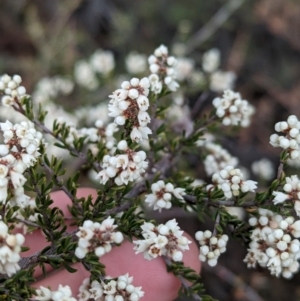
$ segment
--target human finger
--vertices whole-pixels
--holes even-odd
[[[33,232],[25,235],[25,241],[24,246],[29,247],[28,251],[22,253],[22,257],[28,257],[50,245],[51,243],[47,240],[45,236],[41,230],[38,229]],[[63,213],[66,218],[72,218],[68,208],[72,203],[69,197],[62,191],[57,191],[50,194],[53,201],[52,207],[58,207]],[[97,190],[90,188],[78,188],[76,196],[78,197],[76,198],[87,197],[90,195],[95,199],[97,196]],[[74,231],[77,227],[75,225],[71,227],[71,221],[65,220],[68,227],[68,232]],[[36,267],[34,275],[35,277],[39,277],[42,275],[42,271],[40,267]],[[49,265],[45,265],[47,273],[54,269]],[[21,232],[21,230],[17,228],[16,232]]]
[[[179,289],[181,284],[179,280],[171,273],[167,273],[166,264],[162,258],[157,258],[150,261],[144,259],[143,254],[135,254],[134,248],[134,244],[128,241],[124,241],[120,247],[114,247],[111,251],[100,258],[101,263],[106,264],[106,274],[112,277],[117,277],[129,273],[130,276],[133,276],[133,286],[141,286],[145,294],[142,301],[152,301],[159,298],[160,301],[170,301],[176,298]],[[68,273],[66,270],[58,271],[53,273],[48,277],[38,282],[34,285],[35,287],[44,286],[50,286],[54,289],[60,285],[69,285],[75,297],[77,295],[79,286],[81,285],[84,279],[89,277],[89,272],[79,263],[73,266],[79,270],[73,274]],[[198,258],[198,249],[194,241],[190,245],[190,250],[185,251],[183,259],[184,263],[198,272],[200,272],[200,262]],[[189,239],[191,239],[186,233],[185,236]]]
[[[116,277],[128,273],[134,277],[134,286],[142,286],[145,293],[144,301],[153,300],[158,293],[161,297],[161,301],[173,300],[177,296],[177,292],[180,286],[179,280],[171,273],[167,273],[165,264],[162,258],[158,258],[150,261],[144,259],[142,254],[135,254],[132,243],[126,241],[119,247],[113,248],[111,252],[101,257],[100,261],[107,266],[106,270],[107,276]],[[73,267],[79,270],[74,275],[64,270],[53,272],[46,278],[36,283],[37,286],[42,285],[51,286],[55,288],[60,284],[70,286],[73,292],[77,294],[78,288],[84,279],[89,277],[89,272],[85,270],[81,264],[77,264]],[[189,245],[191,250],[184,252],[183,260],[185,264],[199,272],[200,270],[200,262],[198,258],[198,249],[192,238],[185,234],[193,243]],[[53,192],[51,196],[54,202],[53,206],[60,208],[66,217],[71,217],[67,205],[71,205],[71,201],[63,191]],[[29,240],[29,245],[33,247],[27,256],[41,249],[49,244],[46,240],[44,236],[39,230],[35,233],[28,236]],[[90,194],[93,198],[97,198],[97,194],[96,190],[89,188],[78,188],[77,197],[86,197]],[[68,227],[68,231],[73,230]],[[72,229],[76,229],[75,225]],[[39,240],[39,244],[35,243]],[[41,270],[38,274],[41,275]]]

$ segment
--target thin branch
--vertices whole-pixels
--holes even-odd
[[[220,118],[216,115],[214,114],[211,116],[205,121],[203,123],[199,129],[197,129],[197,132],[199,132],[207,129],[207,126],[211,123],[218,120]]]
[[[154,175],[151,170],[150,172],[149,170],[149,175],[142,181],[137,183],[123,198],[124,199],[130,199],[126,202],[123,202],[120,206],[116,207],[105,212],[106,215],[116,214],[125,210],[129,209],[132,204],[132,199],[134,199],[138,196],[147,191],[146,182],[147,181],[152,181],[154,177]],[[171,159],[170,157],[166,156],[156,164],[154,168],[156,169],[163,174],[165,174],[168,169],[172,166]]]
[[[205,41],[215,33],[228,19],[244,2],[244,0],[232,0],[227,3],[220,9],[217,12],[196,34],[187,41],[186,46],[186,55],[190,53],[198,46]]]
[[[190,290],[190,286],[188,282],[184,277],[180,275],[176,275],[176,276],[180,281],[184,288],[188,291]],[[164,256],[162,256],[167,266],[171,266],[172,265],[171,261],[168,257]],[[202,301],[202,298],[198,295],[194,293],[191,294],[191,295],[194,300],[198,301]]]
[[[55,174],[53,170],[52,170],[44,161],[39,164],[46,169],[50,175],[54,176],[56,180],[58,185],[57,185],[60,189],[66,193],[66,194],[70,199],[75,207],[83,214],[83,209],[80,205],[75,202],[76,197],[71,193],[67,187],[63,184],[63,180]]]
[[[41,228],[41,229],[44,227],[36,223],[32,222],[28,220],[18,218],[14,218],[15,220],[28,226],[36,227],[37,228]]]
[[[38,127],[42,130],[43,133],[51,135],[53,137],[64,145],[68,151],[76,155],[82,160],[85,162],[89,162],[86,154],[77,150],[77,149],[69,145],[70,144],[66,145],[66,144],[60,136],[55,134],[52,130],[45,126],[46,125],[35,118],[34,117],[31,121]],[[12,105],[13,109],[25,116],[26,116],[25,111],[18,99],[16,97],[15,101],[16,105]],[[99,163],[100,162],[93,162],[93,166],[96,171],[99,172],[101,171],[101,167]]]
[[[39,260],[40,260],[41,251],[38,251],[31,255],[31,256],[23,258],[19,261],[19,265],[21,269],[26,269],[40,262]],[[41,255],[44,256],[46,256],[48,258],[58,257],[61,255],[66,255],[64,254],[57,254],[57,248],[58,244],[56,245],[51,245],[50,249],[49,249]],[[65,237],[69,236],[73,239],[71,240],[74,241],[77,239],[76,233],[79,231],[77,229],[69,233],[65,233],[62,238],[67,238]]]
[[[280,161],[280,163],[278,167],[277,174],[277,179],[280,180],[281,178],[284,167],[284,162]]]
[[[245,283],[241,278],[225,267],[219,264],[213,268],[211,267],[207,264],[203,264],[203,268],[213,274],[219,277],[220,279],[234,287],[236,287],[237,283],[238,283],[241,289],[244,293],[247,300],[252,301],[265,301],[253,288]]]
[[[134,199],[138,196],[143,193],[147,191],[144,181],[143,181],[134,186],[129,193],[124,196],[124,199],[131,199],[127,201],[122,203],[121,205],[114,208],[106,211],[105,214],[106,215],[108,216],[112,214],[116,214],[127,210],[132,206],[132,199]]]
[[[195,103],[194,105],[191,113],[192,119],[195,119],[198,115],[200,111],[206,100],[207,100],[210,93],[208,92],[203,92],[198,98]]]
[[[274,204],[272,200],[266,200],[263,204],[259,204],[255,201],[251,201],[240,204],[237,204],[235,199],[221,200],[216,200],[212,201],[211,199],[205,198],[199,199],[195,196],[189,195],[184,195],[183,198],[184,198],[186,202],[190,203],[195,204],[198,202],[203,202],[205,203],[209,206],[216,207],[226,206],[227,207],[240,207],[244,208],[253,207],[264,205],[270,205]]]
[[[33,187],[34,187],[34,191],[39,198],[42,199],[43,196],[40,189],[35,181],[32,181]],[[48,226],[47,228],[47,230],[51,238],[52,243],[54,241],[53,230],[52,228]],[[41,212],[44,218],[47,223],[47,225],[50,225],[51,223],[51,222],[47,214],[44,213],[46,212]],[[27,172],[31,178],[32,179],[34,179],[32,171],[29,169],[28,168]]]
[[[216,218],[213,231],[212,236],[213,237],[217,235],[217,226],[219,225],[220,221],[220,215],[219,212]]]
[[[52,131],[48,128],[42,123],[39,121],[35,119],[33,119],[32,122],[41,129],[44,133],[49,134],[59,141],[65,145],[66,145],[62,138],[57,135],[55,135],[53,131]],[[67,145],[67,149],[74,154],[76,154],[78,157],[86,159],[86,155],[83,153],[79,151],[75,148],[69,145]]]

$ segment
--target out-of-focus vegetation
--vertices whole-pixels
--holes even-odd
[[[72,74],[76,61],[87,58],[99,48],[112,50],[116,59],[116,73],[125,74],[124,58],[132,49],[149,56],[158,45],[162,43],[173,49],[180,44],[188,45],[199,30],[205,26],[219,9],[228,4],[229,0],[163,0],[159,1],[123,0],[1,0],[0,5],[0,73],[20,74],[29,94],[41,77]],[[300,115],[300,0],[246,0],[211,36],[189,51],[188,56],[199,62],[204,51],[214,47],[219,48],[222,56],[222,69],[233,71],[237,74],[236,89],[256,107],[256,114],[249,129],[244,129],[238,138],[233,135],[223,141],[227,148],[247,167],[254,161],[262,157],[268,157],[277,165],[279,151],[269,146],[269,137],[273,132],[273,124],[291,114]],[[208,293],[220,300],[227,301],[258,300],[245,286],[249,284],[259,293],[263,300],[284,300],[295,301],[300,300],[299,275],[290,280],[277,279],[270,276],[266,270],[248,270],[243,262],[246,250],[240,247],[241,242],[231,243],[225,256],[221,257],[221,266],[211,270],[204,266],[203,277]],[[95,103],[106,100],[110,90],[101,86],[95,91],[74,93],[65,100],[64,107],[69,108],[90,102]],[[189,219],[184,221],[193,234],[200,227]],[[199,95],[187,92],[192,107]],[[216,95],[212,93],[206,100],[202,111]]]

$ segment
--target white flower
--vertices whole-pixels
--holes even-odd
[[[182,200],[183,200],[183,195],[185,195],[185,189],[183,188],[175,188],[172,193],[173,193],[176,198]]]
[[[137,74],[142,73],[146,70],[147,64],[147,59],[145,55],[144,54],[140,54],[136,52],[130,52],[126,58],[125,64],[126,62],[126,67],[127,71],[131,74]]]
[[[294,208],[297,215],[300,216],[300,181],[297,175],[293,175],[290,177],[286,177],[286,183],[283,187],[284,192],[274,191],[273,194],[275,197],[273,200],[274,204],[276,205],[285,201],[289,199],[294,202]]]
[[[285,218],[266,209],[259,209],[259,218],[253,217],[248,222],[255,228],[251,236],[252,241],[249,245],[248,254],[244,261],[248,263],[248,267],[254,267],[258,263],[260,266],[269,268],[271,274],[278,277],[281,275],[284,277],[290,278],[298,270],[299,264],[295,265],[300,255],[300,243],[298,239],[293,239],[293,237],[300,237],[300,225],[299,221],[294,222],[294,217],[289,217]]]
[[[142,134],[137,127],[133,127],[132,131],[131,132],[130,136],[132,140],[133,141],[137,142],[137,143],[141,141],[142,139]]]
[[[44,301],[76,301],[76,299],[72,297],[72,292],[69,286],[65,286],[59,285],[59,287],[57,291],[52,291],[49,289],[42,286],[40,286],[40,288],[36,290],[37,295],[35,298],[35,300]]]
[[[115,183],[118,185],[128,184],[129,181],[133,181],[139,178],[146,170],[148,163],[145,159],[146,159],[146,155],[144,151],[136,152],[128,148],[127,141],[123,140],[118,143],[118,148],[121,153],[114,156],[104,156],[102,166],[103,170],[99,172],[96,178],[100,179],[100,183],[105,184],[110,178],[114,179]]]
[[[181,57],[182,58],[178,58],[176,68],[176,76],[179,81],[182,81],[191,77],[194,69],[195,62],[194,60],[189,58]]]
[[[119,125],[124,125],[127,119],[133,125],[131,131],[130,136],[132,140],[138,143],[148,138],[148,134],[152,133],[150,129],[146,125],[150,123],[150,116],[146,111],[149,106],[149,101],[148,97],[150,84],[148,78],[143,78],[140,80],[137,78],[132,78],[129,83],[126,81],[121,84],[121,89],[116,90],[113,94],[109,96],[111,98],[108,107],[109,113],[108,115],[115,118],[114,122]]]
[[[8,107],[14,105],[16,101],[20,101],[25,95],[26,91],[25,87],[19,85],[22,81],[21,77],[18,75],[14,75],[13,78],[12,78],[6,74],[0,77],[0,91],[5,95],[3,95],[1,100],[3,105]]]
[[[22,246],[25,240],[24,236],[21,234],[8,234],[8,228],[6,224],[2,221],[0,221],[0,238],[2,242],[0,249],[0,273],[6,274],[10,277],[21,269],[18,263],[21,258],[19,254],[21,250],[21,246]]]
[[[215,92],[223,92],[223,91],[228,89],[232,89],[236,78],[236,76],[233,72],[229,71],[230,72],[222,71],[219,70],[214,72],[210,75],[210,89]]]
[[[107,75],[114,69],[115,65],[114,57],[112,52],[110,51],[104,51],[99,49],[91,56],[90,61],[91,68],[96,72],[101,74],[105,76]]]
[[[274,147],[281,147],[284,149],[286,149],[289,155],[290,159],[299,159],[300,155],[300,147],[299,149],[300,135],[299,129],[300,127],[300,123],[295,115],[290,115],[286,121],[279,122],[275,124],[275,131],[284,134],[281,136],[277,134],[272,134],[270,137],[270,144]]]
[[[230,198],[233,196],[239,196],[240,192],[254,192],[257,187],[257,182],[250,180],[243,180],[243,175],[240,169],[237,169],[232,166],[227,166],[219,172],[214,173],[212,177],[212,182],[213,180],[214,185],[209,184],[205,189],[210,190],[213,186],[217,186],[218,188],[222,189],[225,197]]]
[[[80,85],[90,90],[94,90],[96,89],[98,85],[98,81],[96,77],[95,73],[91,65],[87,62],[83,60],[79,61],[77,61],[75,65],[74,72],[75,81]]]
[[[220,52],[218,49],[214,48],[211,49],[203,54],[202,63],[202,67],[204,71],[209,73],[213,72],[217,70],[220,64]]]
[[[290,197],[286,194],[281,192],[274,191],[272,194],[276,197],[273,200],[274,204],[276,205],[283,202],[289,198]]]
[[[85,257],[88,252],[95,251],[95,254],[100,257],[106,253],[110,252],[112,243],[116,243],[118,244],[122,242],[124,238],[121,232],[115,230],[117,226],[114,223],[114,218],[108,217],[100,223],[96,222],[95,223],[90,220],[86,220],[80,228],[79,226],[79,230],[76,234],[79,238],[77,247],[75,251],[76,256],[81,259]],[[93,242],[91,245],[91,241]]]
[[[209,230],[204,232],[200,231],[196,232],[195,237],[199,242],[200,245],[200,249],[199,260],[203,262],[207,261],[210,266],[215,266],[217,263],[219,256],[226,251],[226,247],[228,240],[228,236],[225,234],[217,236],[212,236],[211,230],[210,232]]]
[[[264,159],[260,159],[259,161],[253,162],[251,168],[254,174],[263,179],[267,180],[271,180],[274,176],[275,172],[274,173],[274,168],[272,162],[266,158],[262,158]]]
[[[0,146],[0,156],[4,156],[8,154],[9,153],[9,149],[8,145],[2,144]]]
[[[148,59],[149,67],[152,74],[149,78],[151,85],[151,90],[156,94],[160,93],[162,89],[164,83],[170,91],[175,91],[178,89],[179,85],[176,80],[176,72],[175,67],[178,61],[173,57],[168,55],[168,50],[166,46],[162,45],[154,50],[154,55],[151,55]]]
[[[181,188],[174,188],[174,186],[170,183],[165,184],[164,182],[160,180],[159,182],[153,183],[151,187],[152,193],[147,195],[145,201],[151,208],[152,206],[154,210],[159,210],[160,212],[163,208],[168,209],[172,208],[171,198],[172,200],[172,195],[176,198],[180,200],[182,200],[185,193],[185,189]]]
[[[16,188],[20,187],[24,185],[26,181],[26,178],[21,174],[17,172],[11,171],[10,172],[10,176],[12,183],[14,187],[15,188]]]
[[[297,216],[300,216],[300,201],[298,200],[296,201],[295,201],[294,205],[294,209],[296,213]]]
[[[145,259],[150,260],[155,258],[159,256],[165,255],[171,258],[175,261],[181,261],[182,257],[182,251],[190,249],[188,245],[192,242],[182,236],[183,232],[180,229],[175,219],[169,221],[165,224],[160,224],[157,228],[151,223],[145,223],[141,226],[142,230],[142,234],[145,239],[143,240],[138,240],[134,241],[136,253],[143,253]]]
[[[141,287],[135,287],[133,284],[133,277],[129,277],[129,274],[125,274],[113,279],[109,276],[104,279],[101,283],[95,280],[90,284],[89,278],[85,279],[79,289],[80,292],[78,296],[80,301],[86,301],[90,299],[96,300],[117,301],[124,301],[126,300],[137,301],[144,296],[144,293],[141,289]]]
[[[240,125],[243,127],[248,127],[250,123],[250,118],[254,112],[254,107],[247,102],[246,100],[242,100],[240,94],[236,93],[231,90],[225,90],[222,98],[216,98],[213,100],[213,104],[216,109],[216,115],[222,119],[222,123],[226,126],[231,125]]]
[[[47,301],[52,299],[52,294],[51,290],[48,289],[48,288],[41,286],[40,287],[40,288],[36,290],[37,296],[35,298],[36,300],[43,301]]]
[[[196,143],[198,147],[199,146],[204,147],[204,148],[207,152],[208,153],[204,161],[204,165],[207,175],[211,176],[212,175],[217,172],[219,172],[227,166],[231,166],[236,167],[238,164],[238,158],[234,157],[225,149],[220,145],[217,144],[212,141],[215,137],[209,137],[206,141],[200,140],[199,139]]]

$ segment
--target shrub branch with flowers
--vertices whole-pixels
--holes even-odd
[[[126,80],[109,96],[107,102],[91,107],[80,108],[72,114],[50,101],[59,94],[68,95],[73,91],[73,82],[60,77],[41,79],[31,98],[26,92],[20,76],[3,75],[0,80],[2,100],[1,110],[8,119],[0,123],[2,138],[0,146],[0,234],[1,238],[0,253],[0,300],[128,300],[135,301],[144,298],[143,288],[134,286],[134,278],[128,274],[112,278],[105,274],[105,267],[101,262],[101,256],[120,246],[125,240],[133,241],[135,253],[142,253],[146,260],[154,260],[160,256],[164,258],[167,269],[178,277],[182,284],[180,292],[191,296],[196,300],[211,300],[204,292],[199,274],[182,264],[183,252],[189,250],[190,240],[185,237],[175,218],[161,224],[147,218],[149,210],[166,211],[176,206],[201,219],[207,215],[215,221],[214,228],[196,232],[194,237],[199,243],[199,260],[214,266],[218,264],[218,258],[223,254],[230,239],[238,238],[248,246],[248,253],[244,261],[251,268],[258,266],[265,267],[273,276],[290,278],[299,270],[300,244],[300,181],[297,175],[285,176],[284,169],[289,160],[299,160],[300,122],[295,115],[275,125],[276,133],[269,138],[273,146],[282,148],[277,176],[272,179],[272,171],[266,174],[272,181],[267,191],[256,192],[258,183],[247,178],[238,166],[238,160],[219,144],[213,134],[221,127],[237,126],[248,127],[255,108],[238,93],[232,90],[235,78],[233,73],[219,70],[220,54],[216,48],[203,54],[202,69],[197,71],[189,58],[171,56],[166,46],[160,45],[148,59],[150,74]],[[35,282],[34,271],[39,266],[45,273],[47,265],[76,273],[72,265],[79,261],[90,273],[90,277],[84,280],[77,295],[68,286],[32,288],[31,284]],[[112,71],[115,65],[112,53],[97,51],[89,61],[80,61],[75,67],[74,82],[88,90],[94,90],[99,76],[104,77]],[[212,101],[212,111],[201,119],[193,120],[189,107],[184,102],[184,87],[201,87],[203,95],[207,89],[221,94]],[[58,207],[51,207],[53,202],[50,195],[53,190],[63,190],[72,202],[70,211],[77,230],[68,233],[64,214]],[[40,229],[50,244],[28,258],[21,255],[27,249],[25,235],[15,232],[14,228],[22,228],[24,234]],[[81,170],[89,170],[98,188],[98,197],[94,200],[90,197],[76,198]],[[211,180],[208,184],[195,178],[185,162],[189,154],[197,155]],[[130,73],[144,73],[145,56],[132,52],[126,62]],[[245,222],[229,212],[232,207],[251,208],[249,221]],[[69,176],[70,155],[75,158],[78,172]],[[255,171],[261,170],[257,162]],[[81,124],[86,115],[86,125]]]

